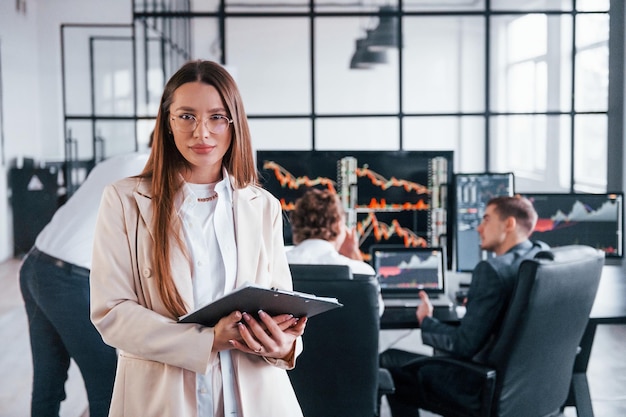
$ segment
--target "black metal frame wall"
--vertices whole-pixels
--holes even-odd
[[[626,9],[623,0],[610,0],[609,41],[609,80],[608,103],[609,113],[607,131],[608,140],[607,147],[609,151],[607,157],[607,190],[612,191],[624,191],[624,158],[626,158],[624,140],[624,104],[625,84],[624,80],[625,68],[625,31]]]
[[[114,121],[127,120],[137,122],[137,88],[133,88],[133,116],[117,116],[97,115],[95,111],[95,95],[93,78],[95,73],[94,64],[94,49],[93,44],[96,39],[102,39],[107,37],[89,36],[89,50],[90,86],[89,97],[91,106],[90,113],[86,115],[72,114],[68,113],[67,104],[67,95],[66,41],[66,30],[73,28],[125,28],[130,29],[132,34],[129,39],[135,56],[134,25],[114,24],[62,24],[60,29],[62,93],[63,125],[65,150],[64,175],[65,186],[68,198],[74,193],[80,184],[76,179],[74,174],[77,169],[84,169],[88,172],[98,161],[99,140],[96,130],[96,122],[106,120]],[[68,127],[70,121],[91,121],[92,131],[92,159],[80,161],[78,155],[77,143]],[[136,63],[133,58],[132,74],[137,74]],[[135,137],[135,149],[137,149],[137,137]]]
[[[576,16],[583,13],[607,13],[603,12],[576,12],[576,0],[571,11],[537,10],[491,10],[491,0],[485,0],[486,10],[458,12],[451,11],[429,12],[419,12],[403,11],[403,1],[400,0],[395,15],[399,17],[398,36],[402,35],[403,16],[482,16],[485,20],[485,111],[475,113],[404,113],[402,105],[403,77],[402,70],[403,54],[399,47],[398,88],[399,112],[391,115],[399,118],[399,151],[404,149],[402,119],[408,116],[415,117],[476,116],[483,117],[485,122],[485,172],[490,170],[492,135],[490,131],[490,121],[493,117],[523,114],[528,115],[569,116],[572,124],[571,137],[571,178],[570,191],[574,191],[574,178],[575,162],[574,158],[575,132],[573,128],[575,116],[589,114],[608,114],[608,170],[607,189],[617,191],[623,189],[624,131],[623,123],[624,59],[624,5],[622,0],[610,0],[609,73],[609,112],[577,112],[574,107],[576,95],[572,94],[570,111],[516,113],[492,111],[490,102],[491,18],[500,15],[508,15],[538,13],[549,15],[572,15],[572,56],[576,54]],[[160,33],[163,72],[166,77],[175,69],[180,59],[190,59],[189,47],[192,41],[189,33],[181,39],[176,38],[169,21],[174,18],[192,19],[202,17],[218,18],[221,52],[221,63],[228,65],[228,57],[225,52],[228,40],[225,35],[225,29],[229,18],[261,17],[274,18],[307,17],[310,21],[309,50],[311,66],[310,70],[311,110],[310,114],[298,114],[248,115],[250,119],[266,119],[309,118],[311,122],[312,149],[316,149],[316,120],[321,118],[344,117],[382,117],[390,114],[345,114],[337,115],[316,113],[315,80],[316,59],[315,54],[315,19],[323,17],[367,17],[380,16],[380,12],[315,12],[315,1],[309,0],[307,12],[273,12],[269,11],[241,12],[227,11],[225,0],[221,0],[216,12],[191,12],[189,1],[168,9],[161,3],[153,2],[145,5],[143,10],[133,1],[133,36],[135,36],[137,24],[149,25]],[[86,116],[67,115],[64,96],[63,107],[65,122],[72,119],[88,119],[94,122],[103,117],[93,114]],[[135,38],[134,49],[143,47],[147,55],[149,40],[144,31],[144,37],[139,41]],[[571,70],[572,90],[575,93],[575,62],[572,57]],[[63,28],[69,25],[63,25],[61,31],[61,48],[64,55]],[[70,162],[74,160],[70,148],[65,159]],[[63,82],[65,85],[65,69],[63,68]],[[135,120],[149,118],[136,116]],[[135,107],[137,96],[135,84]],[[168,50],[175,55],[168,56]]]
[[[445,11],[433,12],[415,12],[403,11],[402,0],[400,0],[397,15],[400,18],[398,28],[401,37],[403,16],[483,16],[485,20],[485,111],[481,113],[456,113],[436,114],[404,113],[402,106],[403,77],[402,70],[402,48],[399,48],[400,65],[398,65],[399,89],[398,93],[399,111],[396,115],[400,120],[408,116],[426,117],[441,116],[482,116],[485,121],[485,170],[489,171],[491,141],[490,122],[491,117],[516,115],[521,113],[492,111],[490,102],[491,18],[500,15],[523,15],[533,13],[539,13],[549,15],[572,15],[572,63],[571,68],[572,90],[575,94],[575,55],[576,15],[584,13],[606,13],[604,12],[584,12],[576,11],[576,0],[573,0],[572,11],[538,10],[491,10],[491,0],[485,0],[485,11],[449,12]],[[321,17],[379,16],[379,13],[361,12],[316,12],[314,0],[309,0],[307,12],[273,13],[268,11],[254,12],[226,12],[225,0],[221,0],[218,13],[194,13],[187,10],[176,12],[135,12],[135,20],[149,17],[167,19],[173,17],[215,17],[219,19],[222,44],[222,64],[228,64],[228,58],[224,52],[227,41],[224,29],[230,17],[307,17],[311,20],[310,31],[311,86],[311,113],[307,115],[297,115],[311,118],[312,149],[316,149],[316,119],[336,116],[317,114],[315,110],[315,43],[315,19]],[[611,0],[610,56],[611,78],[610,99],[611,111],[621,115],[623,111],[623,59],[624,54],[623,39],[624,6],[620,0]],[[574,158],[575,136],[574,122],[577,115],[594,114],[605,114],[609,112],[576,112],[575,107],[576,94],[571,95],[571,110],[566,112],[531,112],[522,114],[529,115],[570,116],[571,124],[571,137],[570,174],[571,178],[570,191],[574,191],[574,178],[575,162]],[[622,117],[609,117],[609,149],[623,149],[622,140],[623,126]],[[623,172],[622,163],[622,152],[609,152],[608,171],[612,173]],[[612,190],[622,190],[622,175],[611,175],[608,181],[608,188]],[[291,118],[295,115],[277,114],[269,116],[249,114],[249,118]],[[404,148],[402,123],[399,123],[399,150]],[[365,117],[359,114],[342,114],[341,117]],[[384,115],[368,114],[367,117],[388,116]]]

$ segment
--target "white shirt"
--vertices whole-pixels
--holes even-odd
[[[41,251],[52,256],[81,267],[91,269],[92,248],[93,244],[97,215],[104,187],[113,182],[123,178],[139,174],[144,169],[149,153],[132,153],[112,157],[97,164],[70,199],[57,210],[51,220],[38,235],[34,245]]]
[[[375,275],[375,271],[370,265],[363,261],[351,259],[339,253],[331,242],[321,239],[307,239],[290,249],[287,253],[288,262],[294,264],[324,264],[345,265],[349,266],[353,274],[371,275]]]
[[[183,200],[178,213],[182,221],[186,241],[191,257],[195,309],[212,301],[233,290],[235,285],[237,259],[236,252],[234,222],[232,204],[232,191],[227,172],[223,172],[224,179],[216,184],[186,184],[183,188]],[[212,361],[206,374],[197,374],[197,391],[198,417],[226,416],[237,416],[237,391],[230,351],[221,351],[219,355],[219,361]],[[199,202],[198,198],[210,197],[216,193],[218,197],[210,201]]]
[[[331,242],[321,239],[306,239],[290,249],[286,253],[287,259],[290,264],[318,264],[349,265],[352,274],[371,275],[375,275],[374,269],[366,262],[349,258],[339,253]],[[379,287],[379,301],[379,315],[382,315],[384,311],[384,305]]]

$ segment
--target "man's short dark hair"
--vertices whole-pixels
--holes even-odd
[[[509,217],[514,217],[519,225],[530,234],[531,234],[537,222],[538,216],[533,206],[531,201],[524,197],[518,195],[513,197],[507,196],[496,197],[489,200],[486,206],[493,205],[501,220],[503,220]]]

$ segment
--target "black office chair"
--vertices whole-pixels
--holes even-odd
[[[568,396],[575,357],[593,305],[604,262],[604,252],[586,246],[572,245],[541,252],[534,259],[522,261],[518,282],[500,332],[483,364],[441,356],[435,356],[418,360],[409,365],[419,381],[420,390],[416,394],[421,408],[448,417],[513,417],[538,417],[558,415]],[[452,374],[453,372],[463,378],[464,384],[446,384],[436,379],[437,374]]]
[[[303,337],[304,350],[297,359],[295,368],[288,373],[305,417],[344,417],[348,416],[373,417],[378,415],[381,396],[393,391],[393,382],[387,371],[378,367],[379,320],[378,300],[378,286],[375,277],[357,275],[353,277],[349,267],[344,265],[301,265],[291,264],[294,290],[322,296],[335,297],[342,303],[343,307],[314,317],[308,322]]]

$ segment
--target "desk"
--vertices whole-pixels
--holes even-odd
[[[580,344],[581,349],[575,361],[570,394],[564,406],[575,406],[578,417],[594,417],[586,372],[590,357],[597,326],[601,324],[626,324],[626,276],[620,266],[611,266],[604,266],[598,290],[587,326]],[[403,329],[420,327],[414,315],[416,309],[412,306],[413,320],[410,314],[403,320],[394,320],[394,308],[386,308],[385,312],[381,318],[380,324],[381,330],[390,329]],[[455,309],[436,307],[433,316],[451,324],[459,322]]]

